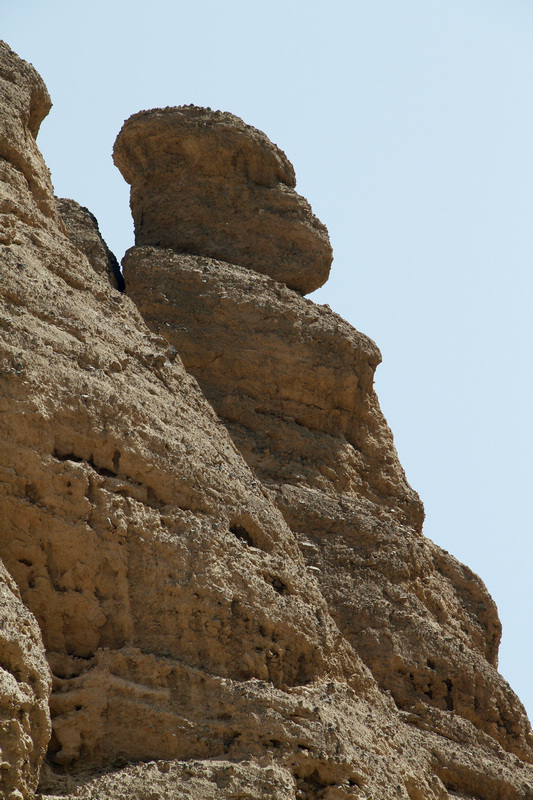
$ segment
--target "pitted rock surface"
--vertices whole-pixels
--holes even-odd
[[[244,757],[254,750],[260,755],[273,733],[268,713],[274,688],[281,687],[288,700],[277,726],[298,707],[291,690],[336,679],[356,688],[366,707],[383,702],[370,675],[333,622],[316,580],[308,571],[293,533],[237,450],[196,383],[166,340],[150,333],[131,300],[112,288],[68,235],[59,216],[45,220],[27,183],[1,186],[4,192],[33,212],[34,226],[22,215],[11,215],[13,239],[1,245],[0,340],[0,516],[0,552],[25,605],[38,621],[54,679],[50,706],[53,730],[47,757],[54,769],[101,769],[116,759]],[[294,727],[292,749],[303,734]],[[42,741],[36,741],[36,753],[42,755]]]
[[[400,709],[435,707],[450,718],[458,714],[495,738],[511,752],[530,758],[531,734],[521,704],[495,669],[501,630],[495,606],[480,578],[421,535],[423,511],[420,501],[407,482],[373,389],[373,373],[381,357],[375,344],[326,307],[320,307],[271,280],[221,262],[150,248],[131,248],[123,261],[129,292],[152,330],[166,337],[180,353],[187,369],[195,376],[249,465],[275,496],[277,505],[297,537],[307,562],[315,572],[338,625],[383,689],[390,691]]]
[[[114,161],[131,187],[131,207],[135,225],[136,245],[154,245],[173,249],[179,252],[210,256],[237,264],[268,275],[304,294],[319,288],[328,278],[332,257],[332,252],[325,226],[314,216],[307,201],[294,191],[295,181],[294,170],[287,158],[262,132],[246,124],[234,115],[191,106],[142,111],[126,121],[115,143]]]
[[[37,787],[41,764],[45,755],[50,735],[49,699],[51,688],[51,678],[39,627],[34,617],[22,601],[16,584],[0,561],[0,797],[8,798],[30,797]]]
[[[0,89],[2,101],[0,105],[0,242],[7,244],[16,243],[14,217],[22,218],[28,224],[42,227],[57,224],[59,217],[54,200],[50,174],[43,160],[35,141],[41,124],[51,108],[52,103],[43,80],[33,67],[18,57],[4,42],[0,42]]]

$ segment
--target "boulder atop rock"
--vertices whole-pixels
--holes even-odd
[[[294,169],[284,153],[263,133],[232,114],[191,106],[183,106],[139,112],[127,120],[117,138],[114,148],[114,161],[131,187],[131,206],[134,219],[136,244],[158,246],[186,253],[211,257],[246,267],[271,277],[304,294],[319,288],[327,280],[332,260],[332,252],[326,228],[314,215],[308,202],[294,191],[295,179]]]

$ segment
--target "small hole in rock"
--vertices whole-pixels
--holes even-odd
[[[119,471],[119,466],[120,462],[121,454],[119,450],[115,450],[114,452],[112,462],[113,460],[113,467],[116,473],[120,472]]]
[[[254,542],[253,539],[246,529],[243,526],[236,524],[230,526],[230,532],[234,534],[238,538],[243,541],[250,546],[254,546]]]
[[[272,587],[280,594],[284,594],[286,590],[286,586],[279,578],[275,577],[271,582]]]

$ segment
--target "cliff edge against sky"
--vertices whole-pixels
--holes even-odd
[[[35,139],[51,102],[37,71],[1,44],[0,63],[3,102],[0,111],[0,412],[0,555],[2,564],[0,790],[10,800],[25,798],[215,798],[467,800],[520,800],[533,797],[533,735],[522,705],[496,669],[501,624],[482,580],[422,535],[422,503],[407,482],[372,386],[380,355],[376,345],[331,311],[302,296],[327,280],[332,254],[326,230],[295,190],[294,170],[285,155],[261,133],[232,115],[189,106],[141,112],[126,122],[115,143],[114,160],[130,185],[137,244],[123,258],[125,284],[91,214],[71,200],[57,200]]]

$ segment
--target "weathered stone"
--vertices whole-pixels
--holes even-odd
[[[275,687],[287,696],[287,717],[297,705],[290,692],[311,682],[323,687],[332,678],[351,685],[369,708],[382,702],[374,682],[332,620],[317,582],[306,567],[294,537],[276,507],[235,448],[223,426],[167,341],[150,333],[131,300],[110,287],[65,234],[59,218],[39,230],[21,217],[15,218],[16,242],[1,246],[0,321],[4,333],[0,342],[0,511],[0,553],[26,604],[38,620],[53,674],[51,762],[72,771],[103,767],[119,756],[127,759],[221,757],[230,751],[243,759],[252,745],[260,753],[273,731],[268,711]],[[19,186],[20,198],[37,219],[38,209],[30,189]],[[297,751],[300,728],[285,733],[292,751]],[[318,750],[326,741],[321,733],[316,739]]]
[[[181,762],[175,761],[154,761],[125,768],[117,774],[98,776],[79,784],[76,789],[76,798],[83,800],[100,800],[104,798],[123,800],[134,798],[164,798],[170,800],[198,798],[202,800],[219,800],[223,798],[264,798],[270,800],[285,800],[294,796],[294,779],[289,769],[273,764],[260,764],[251,757],[243,765],[230,761],[217,760]],[[59,790],[63,794],[65,782],[50,773],[47,791]]]
[[[319,288],[327,279],[332,259],[332,253],[326,229],[313,214],[308,203],[294,191],[295,180],[293,167],[284,154],[262,133],[231,114],[190,106],[139,112],[126,121],[115,143],[114,161],[131,187],[131,207],[135,225],[136,245],[154,245],[225,260],[271,276],[304,294]]]
[[[50,674],[38,625],[34,617],[23,604],[14,581],[0,561],[0,794],[2,798],[31,797],[37,786],[41,764],[45,755],[50,735],[49,697],[51,688]]]
[[[376,344],[326,307],[318,306],[265,276],[252,275],[248,270],[208,258],[178,255],[171,250],[136,246],[127,252],[123,264],[128,291],[149,325],[170,340],[222,418],[235,423],[232,435],[264,482],[278,482],[281,470],[291,482],[298,476],[298,482],[329,491],[334,497],[350,491],[394,510],[419,529],[422,523],[423,511],[419,498],[408,484],[398,460],[391,433],[381,413],[373,388],[374,371],[382,358]],[[252,430],[248,448],[244,441]]]
[[[35,141],[41,124],[51,108],[51,101],[45,85],[33,66],[23,61],[4,43],[0,41],[0,95],[2,99],[0,106],[0,241],[8,244],[13,241],[14,217],[18,217],[34,226],[45,227],[57,223],[59,218],[55,205],[49,171],[44,162]]]
[[[517,700],[493,669],[500,631],[495,609],[480,580],[421,536],[422,507],[405,478],[371,386],[379,355],[376,346],[333,314],[252,270],[151,248],[135,248],[127,257],[132,294],[138,294],[146,318],[166,335],[149,331],[132,299],[110,287],[106,272],[94,271],[93,230],[66,235],[31,131],[43,114],[30,114],[32,69],[6,49],[12,85],[2,119],[29,120],[11,152],[4,138],[0,193],[7,218],[0,247],[0,555],[11,576],[2,574],[5,604],[0,604],[0,678],[3,690],[0,719],[4,797],[14,800],[31,794],[48,734],[46,703],[50,679],[35,621],[39,624],[54,682],[50,702],[53,730],[39,785],[42,799],[125,800],[129,798],[327,800],[373,797],[383,800],[445,800],[449,797],[526,800],[533,784],[528,723]],[[177,343],[206,393],[186,370],[173,342]]]
[[[422,506],[406,480],[373,390],[373,373],[380,355],[373,343],[326,307],[319,307],[271,280],[218,261],[147,247],[130,249],[123,261],[128,291],[153,331],[164,335],[180,353],[187,369],[193,373],[253,471],[272,492],[289,526],[297,534],[305,559],[315,573],[338,625],[384,690],[390,691],[400,710],[438,708],[442,726],[459,714],[511,752],[530,761],[533,741],[524,709],[496,668],[501,625],[493,602],[482,582],[469,570],[421,535]]]
[[[123,291],[124,287],[124,282],[117,259],[107,246],[101,235],[96,218],[88,209],[71,199],[56,198],[57,207],[66,229],[68,235],[76,247],[86,255],[93,269],[99,274],[105,276],[113,288]]]

